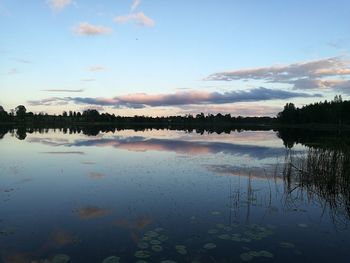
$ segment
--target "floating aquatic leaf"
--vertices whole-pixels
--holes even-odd
[[[54,256],[52,260],[52,263],[68,263],[70,261],[70,257],[68,255],[62,254],[58,254]]]
[[[222,234],[218,236],[219,239],[228,240],[232,239],[231,238],[231,236],[227,234]]]
[[[160,235],[158,238],[159,240],[163,242],[169,239],[168,238],[166,235]]]
[[[158,240],[154,239],[155,240],[151,240],[150,243],[150,244],[155,245],[159,245],[162,243]]]
[[[216,224],[217,228],[224,228],[226,226],[224,224],[218,223],[220,224]]]
[[[136,251],[134,255],[135,257],[140,258],[149,258],[150,256],[149,252],[144,250],[138,250],[140,251]]]
[[[170,260],[164,260],[159,263],[178,263],[176,261]]]
[[[136,263],[148,263],[148,261],[143,260],[140,260],[136,261]]]
[[[207,233],[211,234],[215,234],[219,232],[217,229],[211,229],[207,231],[209,232]]]
[[[228,226],[224,226],[226,227],[222,228],[226,231],[232,231],[232,227]]]
[[[185,249],[178,249],[177,252],[182,255],[187,255],[187,250]]]
[[[212,211],[211,214],[214,215],[220,215],[222,213],[218,211]]]
[[[176,245],[175,248],[177,250],[182,249],[186,249],[186,246],[182,245]]]
[[[145,236],[141,239],[144,241],[148,241],[152,240],[152,238],[148,236]]]
[[[161,252],[163,250],[162,246],[158,245],[154,245],[151,247],[153,251],[157,252]]]
[[[259,253],[260,257],[272,258],[275,256],[270,252],[265,250],[261,250]]]
[[[175,248],[178,253],[182,255],[186,255],[187,253],[186,247],[182,245],[176,245]]]
[[[280,247],[285,248],[293,248],[296,246],[292,243],[286,242],[281,242],[280,245]]]
[[[145,237],[146,236],[153,238],[159,235],[157,232],[153,231],[149,231],[145,233]]]
[[[162,232],[164,229],[160,227],[158,227],[153,230],[157,232]]]
[[[254,258],[248,253],[242,253],[240,256],[241,260],[244,261],[250,261]]]
[[[248,252],[249,255],[253,257],[259,257],[260,256],[259,252],[255,251],[252,251]]]
[[[103,260],[103,263],[119,263],[120,261],[120,257],[112,256],[108,257]]]
[[[138,247],[142,249],[147,249],[149,247],[148,243],[144,242],[140,242],[139,244],[138,242]]]
[[[231,240],[235,242],[241,242],[241,238],[237,237],[231,237]]]
[[[203,246],[204,248],[205,249],[210,250],[216,248],[216,244],[212,243],[208,243]]]

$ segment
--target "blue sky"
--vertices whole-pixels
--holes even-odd
[[[294,102],[297,106],[316,101],[333,98],[335,94],[341,94],[345,98],[349,98],[350,92],[349,34],[350,30],[350,2],[345,0],[324,1],[320,0],[268,1],[252,0],[232,1],[221,1],[205,0],[201,1],[119,0],[30,0],[26,1],[0,0],[0,104],[8,110],[22,104],[34,112],[60,113],[64,110],[81,110],[92,107],[122,115],[162,115],[213,112],[231,113],[235,115],[274,115],[287,102]]]

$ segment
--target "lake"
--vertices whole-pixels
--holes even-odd
[[[314,141],[311,133],[283,131],[233,131],[219,134],[215,133],[166,130],[159,130],[99,132],[93,134],[75,129],[19,130],[7,130],[0,137],[0,261],[7,263],[29,262],[33,263],[92,262],[110,263],[123,262],[293,262],[350,262],[350,195],[349,148],[347,143],[335,144],[329,137],[319,136],[319,141]]]

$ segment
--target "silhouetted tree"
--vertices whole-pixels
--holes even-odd
[[[26,133],[26,129],[22,127],[20,128],[18,128],[16,132],[16,138],[20,140],[24,140],[25,139],[27,135]]]
[[[294,124],[320,123],[329,124],[350,124],[350,101],[344,101],[340,95],[337,95],[332,102],[326,101],[307,105],[300,108],[295,108],[294,104],[290,103],[286,104],[283,111],[278,114],[277,119],[279,123]]]
[[[27,111],[25,107],[26,106],[20,105],[16,107],[15,110],[17,118],[22,119],[24,119],[25,118],[26,112]]]
[[[8,119],[8,114],[1,105],[0,108],[0,120],[5,121]]]

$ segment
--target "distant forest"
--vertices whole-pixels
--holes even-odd
[[[277,122],[284,124],[307,124],[311,123],[324,124],[350,124],[350,101],[343,101],[341,96],[336,95],[333,101],[328,101],[320,102],[304,106],[300,108],[296,108],[293,103],[287,103],[284,108],[284,110],[277,115]]]
[[[292,103],[287,103],[282,111],[275,117],[253,117],[231,116],[229,113],[224,115],[219,113],[215,115],[211,114],[206,115],[202,113],[194,115],[159,117],[136,116],[130,117],[117,116],[113,114],[105,113],[101,113],[94,109],[89,109],[82,112],[70,111],[65,111],[59,115],[50,115],[43,113],[35,114],[27,111],[26,107],[22,105],[17,106],[14,110],[6,111],[0,105],[0,122],[8,124],[31,125],[56,125],[93,124],[130,125],[141,125],[150,127],[185,126],[183,127],[222,126],[250,125],[307,124],[350,124],[350,101],[343,101],[341,96],[336,96],[333,101],[327,101],[315,103],[298,108]]]

